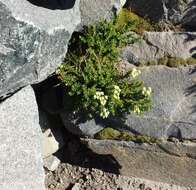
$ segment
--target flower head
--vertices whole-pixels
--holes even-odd
[[[95,99],[99,100],[100,103],[103,107],[107,102],[108,98],[109,97],[103,94],[105,93],[101,91],[97,91],[94,96],[94,100]]]
[[[144,87],[143,86],[142,94],[145,96],[150,96],[152,92],[152,91],[151,87],[146,87],[148,88]]]
[[[121,90],[119,86],[115,85],[114,86],[114,95],[113,96],[114,98],[119,100],[120,98],[120,94]]]
[[[137,68],[133,68],[131,72],[131,76],[134,78],[135,78],[142,73],[140,72],[142,71],[135,69]]]
[[[108,117],[110,112],[105,108],[104,107],[100,114],[101,117],[105,119],[106,118]]]
[[[133,112],[137,114],[140,114],[141,112],[140,108],[138,107],[140,106],[135,105],[134,108]]]

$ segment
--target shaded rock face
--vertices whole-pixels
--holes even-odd
[[[150,61],[155,61],[166,56],[173,57],[182,58],[186,59],[187,58],[194,57],[195,55],[196,41],[196,33],[194,32],[177,33],[175,32],[145,32],[144,35],[143,39],[138,42],[131,45],[126,46],[122,51],[122,58],[126,60],[131,63],[145,62]]]
[[[66,53],[67,45],[72,33],[80,22],[79,0],[76,0],[72,8],[55,9],[55,10],[51,7],[45,8],[41,3],[39,7],[30,1],[24,0],[15,1],[13,0],[0,0],[0,31],[1,29],[0,38],[0,97],[12,92],[23,86],[30,84],[37,83],[43,80],[53,73],[57,67],[62,61]]]
[[[195,143],[181,143],[177,144],[165,142],[162,142],[158,144],[136,144],[132,142],[115,141],[103,140],[83,139],[83,143],[91,150],[95,153],[103,156],[110,155],[114,159],[110,161],[120,166],[118,173],[122,175],[141,178],[156,181],[161,181],[162,183],[166,183],[188,187],[196,188],[196,180],[195,182],[196,174],[195,172],[196,168],[196,163],[195,156],[196,147]]]
[[[100,19],[110,19],[113,15],[115,13],[125,4],[126,0],[88,0],[80,0],[81,19],[82,20],[81,25],[81,26],[86,25],[88,25],[95,22],[96,21],[100,21]]]
[[[77,135],[82,136],[94,137],[94,134],[98,133],[99,131],[103,129],[105,125],[105,121],[99,117],[87,120],[85,118],[82,113],[75,113],[73,112],[69,113],[66,111],[61,111],[60,115],[63,123],[66,129],[72,133]]]
[[[34,190],[40,190],[44,189],[44,174],[42,166],[41,147],[41,130],[39,124],[39,117],[38,110],[33,90],[29,85],[28,87],[24,88],[2,103],[0,105],[0,142],[0,155],[1,153],[0,162],[0,189],[7,190],[13,189],[16,190],[25,190],[29,189]]]
[[[97,119],[86,121],[72,119],[73,115],[71,116],[65,113],[61,113],[61,117],[67,129],[76,134],[81,135],[93,137],[96,133],[105,127],[109,127],[108,126],[138,134],[147,135],[155,137],[164,138],[173,137],[187,139],[196,139],[196,99],[195,97],[196,93],[195,89],[196,79],[196,74],[194,66],[176,68],[171,68],[164,66],[154,66],[148,67],[141,68],[142,73],[141,78],[145,82],[146,86],[150,86],[153,90],[152,101],[153,102],[152,111],[144,113],[144,115],[139,116],[132,114],[127,115],[123,121],[121,118],[109,118],[105,121]]]
[[[196,10],[195,12],[196,5],[196,1],[194,0],[189,0],[185,1],[181,0],[139,0],[141,1],[133,0],[128,0],[126,4],[126,7],[130,8],[134,11],[141,16],[145,17],[145,16],[149,17],[152,21],[157,22],[162,20],[166,21],[170,21],[175,24],[181,24],[187,27],[188,29],[195,30],[196,28],[195,21],[196,23]]]
[[[181,22],[182,22],[182,26],[183,25],[189,29],[193,31],[196,31],[196,0],[191,0],[193,1],[190,1],[187,7]]]

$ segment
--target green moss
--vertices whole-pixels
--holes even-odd
[[[156,143],[160,140],[154,137],[145,136],[141,135],[137,135],[131,134],[127,132],[121,131],[108,127],[109,128],[105,128],[101,131],[97,133],[94,137],[95,139],[104,140],[117,140],[132,141],[138,143]]]
[[[185,59],[181,58],[168,58],[167,66],[172,67],[176,67],[183,66],[192,65],[196,64],[196,59],[194,58],[189,58]]]
[[[196,64],[196,58],[192,58],[192,57],[185,59],[181,58],[171,57],[166,56],[164,57],[163,57],[157,60],[158,61],[154,60],[145,62],[140,62],[136,65],[140,66],[144,66],[157,65],[164,65],[170,67],[176,67],[183,66],[192,65]]]
[[[155,60],[150,60],[152,61],[148,61],[146,62],[142,61],[136,64],[138,66],[146,66],[157,65],[157,61]]]
[[[152,31],[153,29],[152,25],[146,20],[143,18],[139,16],[127,9],[122,9],[119,14],[117,20],[117,26],[120,27],[129,23],[134,23],[130,29],[130,30],[135,32],[139,34],[141,34],[145,31]]]

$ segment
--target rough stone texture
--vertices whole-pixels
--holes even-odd
[[[141,78],[145,83],[146,85],[151,87],[153,91],[152,100],[153,104],[151,112],[146,113],[142,116],[137,116],[133,114],[128,115],[126,121],[122,124],[119,119],[114,119],[113,125],[126,130],[133,131],[137,133],[147,135],[159,137],[172,137],[190,139],[196,139],[196,91],[195,87],[196,83],[196,67],[169,68],[164,66],[156,66],[152,67],[143,67],[142,72]]]
[[[114,159],[116,163],[120,166],[119,171],[121,175],[148,179],[151,180],[156,181],[188,187],[196,187],[196,180],[195,182],[196,174],[195,172],[196,168],[196,162],[195,158],[196,144],[192,143],[188,144],[184,143],[175,144],[166,142],[151,145],[147,144],[136,144],[131,142],[107,141],[103,141],[87,139],[83,139],[83,142],[88,145],[91,150],[99,155],[111,155]]]
[[[28,87],[24,88],[15,94],[11,97],[0,104],[0,156],[0,189],[5,190],[25,190],[29,189],[34,190],[40,190],[44,189],[44,174],[42,166],[41,149],[41,130],[39,124],[39,119],[38,110],[33,90],[29,85]]]
[[[194,0],[188,0],[190,1],[185,11],[181,22],[182,22],[182,26],[183,25],[194,31],[196,31],[196,1]]]
[[[55,125],[52,121],[52,117],[51,117],[44,112],[40,110],[39,109],[39,114],[40,122],[39,122],[43,132],[42,135],[42,157],[45,158],[52,155],[54,153],[58,151],[64,144],[63,136],[62,135],[61,126],[59,126],[56,122]]]
[[[46,177],[46,184],[47,190],[64,190],[68,188],[77,186],[81,190],[195,190],[195,188],[187,187],[177,186],[173,184],[170,184],[159,182],[149,180],[135,177],[130,177],[119,175],[111,174],[113,173],[104,172],[101,170],[93,168],[88,168],[76,166],[73,166],[69,164],[61,163],[58,169],[54,172],[47,172]]]
[[[125,4],[126,0],[88,0],[80,0],[81,19],[82,20],[81,25],[82,26],[91,24],[104,18],[107,19],[111,18],[115,13],[119,11],[121,7]]]
[[[147,112],[140,116],[133,114],[127,115],[124,121],[120,118],[109,118],[106,120],[101,120],[97,118],[87,121],[82,121],[82,115],[79,120],[78,117],[74,118],[72,114],[61,113],[61,117],[66,128],[73,133],[78,135],[82,135],[92,137],[99,131],[106,127],[110,126],[118,129],[128,131],[134,133],[162,138],[174,137],[178,138],[191,139],[196,139],[196,91],[195,87],[196,81],[196,70],[195,66],[184,67],[176,68],[171,68],[164,66],[154,66],[150,67],[145,67],[141,68],[142,72],[141,79],[145,82],[146,86],[150,86],[153,90],[152,99],[153,104],[151,112]]]
[[[33,0],[0,0],[0,78],[0,97],[12,92],[13,92],[23,86],[39,82],[43,80],[53,73],[57,67],[62,61],[65,55],[67,49],[67,45],[72,33],[80,22],[79,0],[71,1],[63,6],[59,6],[55,1],[44,1],[40,2]]]
[[[48,157],[43,159],[44,163],[44,167],[48,169],[50,171],[55,171],[60,163],[60,160],[55,156],[53,155],[52,155],[48,156]]]
[[[173,57],[188,58],[189,58],[195,54],[196,42],[196,33],[190,32],[183,33],[167,32],[145,32],[144,34],[144,38],[138,42],[133,44],[126,47],[122,50],[122,57],[131,63],[144,62],[149,61],[156,60],[168,55]]]
[[[134,11],[141,16],[145,17],[146,16],[152,20],[153,21],[157,22],[162,20],[166,21],[170,21],[175,24],[182,24],[192,30],[196,30],[196,4],[195,0],[189,0],[185,1],[181,0],[139,0],[141,1],[133,0],[128,0],[125,6],[130,8]]]

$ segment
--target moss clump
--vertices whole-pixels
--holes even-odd
[[[144,62],[140,62],[136,64],[139,66],[144,66],[159,65],[164,65],[170,67],[174,67],[185,66],[192,65],[196,64],[196,58],[192,58],[192,57],[186,59],[173,57],[168,57],[166,56],[157,60],[155,60]]]
[[[137,135],[131,134],[127,132],[121,131],[108,127],[109,128],[105,128],[101,131],[97,133],[94,137],[95,139],[104,140],[117,140],[132,141],[138,143],[156,143],[160,141],[157,139],[158,138],[146,136],[141,135]]]
[[[120,27],[125,25],[129,23],[133,23],[132,28],[130,28],[130,30],[135,32],[139,34],[141,34],[145,31],[152,31],[153,29],[152,25],[146,20],[143,18],[139,16],[127,9],[122,9],[118,16],[117,21],[117,26]]]
[[[181,58],[168,58],[167,66],[172,67],[176,67],[183,66],[192,65],[196,64],[196,59],[194,58],[189,58],[185,59]]]

